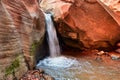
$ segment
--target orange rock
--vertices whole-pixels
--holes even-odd
[[[113,18],[113,20],[114,18],[119,25],[120,25],[120,1],[118,0],[97,0],[105,9]]]
[[[85,48],[95,48],[99,49],[103,48],[112,49],[109,47],[112,47],[115,43],[115,42],[120,40],[120,36],[119,38],[120,32],[120,28],[116,21],[112,18],[110,14],[105,10],[103,6],[102,6],[95,0],[74,0],[71,2],[69,2],[65,0],[42,0],[41,4],[39,5],[44,9],[42,10],[47,11],[49,10],[52,14],[53,12],[54,19],[58,24],[57,28],[62,37],[66,44],[75,47],[80,48],[80,49],[84,47]],[[77,38],[75,39],[71,33],[76,33],[77,34]],[[70,35],[71,34],[71,37]]]

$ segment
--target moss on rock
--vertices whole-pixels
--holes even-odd
[[[15,72],[15,71],[20,65],[19,59],[17,58],[10,64],[11,65],[7,67],[5,71],[5,75],[7,76],[12,74],[13,76]]]

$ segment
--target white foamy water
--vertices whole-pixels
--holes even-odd
[[[78,61],[74,59],[69,58],[62,56],[58,57],[50,58],[50,57],[43,60],[39,62],[37,66],[38,66],[38,67],[42,65],[50,67],[52,67],[55,68],[53,67],[60,68],[66,68],[70,67],[75,64],[79,62]]]
[[[120,80],[120,75],[119,77],[120,71],[119,64],[118,67],[115,68],[114,66],[113,68],[110,66],[103,65],[105,64],[102,62],[97,62],[94,60],[93,60],[86,58],[78,58],[67,56],[61,56],[59,57],[51,58],[47,58],[43,60],[42,60],[38,63],[37,68],[41,68],[45,70],[45,72],[55,78],[55,80]]]
[[[46,14],[45,12],[44,16],[45,15],[46,24],[48,36],[48,42],[50,51],[50,55],[51,57],[55,57],[60,55],[60,48],[57,36],[55,28],[51,17],[51,14]]]

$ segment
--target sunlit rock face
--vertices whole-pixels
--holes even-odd
[[[102,6],[103,6],[110,15],[116,20],[119,25],[120,25],[120,0],[97,0],[101,5]]]
[[[53,14],[54,20],[55,20],[57,24],[57,28],[63,39],[67,45],[79,48],[81,49],[86,48],[105,49],[107,48],[108,49],[114,45],[116,41],[120,40],[120,36],[119,38],[120,32],[120,28],[116,21],[112,18],[110,14],[96,1],[98,0],[42,0],[42,2],[40,4],[41,8],[46,12],[50,12]]]
[[[68,13],[68,11],[72,4],[73,2],[74,4],[74,0],[42,0],[40,4],[40,5],[43,10],[43,11],[47,12],[51,12],[54,16],[56,20],[57,20],[57,19],[62,17],[63,19]]]
[[[34,55],[35,57],[34,50],[36,46],[36,43],[40,44],[44,35],[45,29],[44,16],[42,12],[39,7],[37,0],[0,0],[0,79],[3,80],[13,80],[14,77],[13,74],[15,71],[15,76],[18,78],[22,76],[28,69],[28,67],[32,69],[34,61]]]

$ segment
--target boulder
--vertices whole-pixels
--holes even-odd
[[[42,0],[40,4],[41,8],[46,12],[51,12],[53,15],[54,19],[57,24],[57,28],[65,43],[70,46],[82,49],[103,49],[107,50],[111,49],[112,45],[113,47],[115,43],[120,40],[120,36],[119,38],[120,32],[120,27],[110,14],[105,10],[103,6],[100,5],[97,1],[98,0]]]
[[[44,16],[42,12],[39,7],[37,0],[0,0],[0,80],[13,80],[17,78],[18,79],[29,69],[27,68],[31,69],[33,68],[35,59],[34,58],[35,54],[34,53],[36,47],[41,44],[42,40],[44,36],[45,30],[45,23]]]

